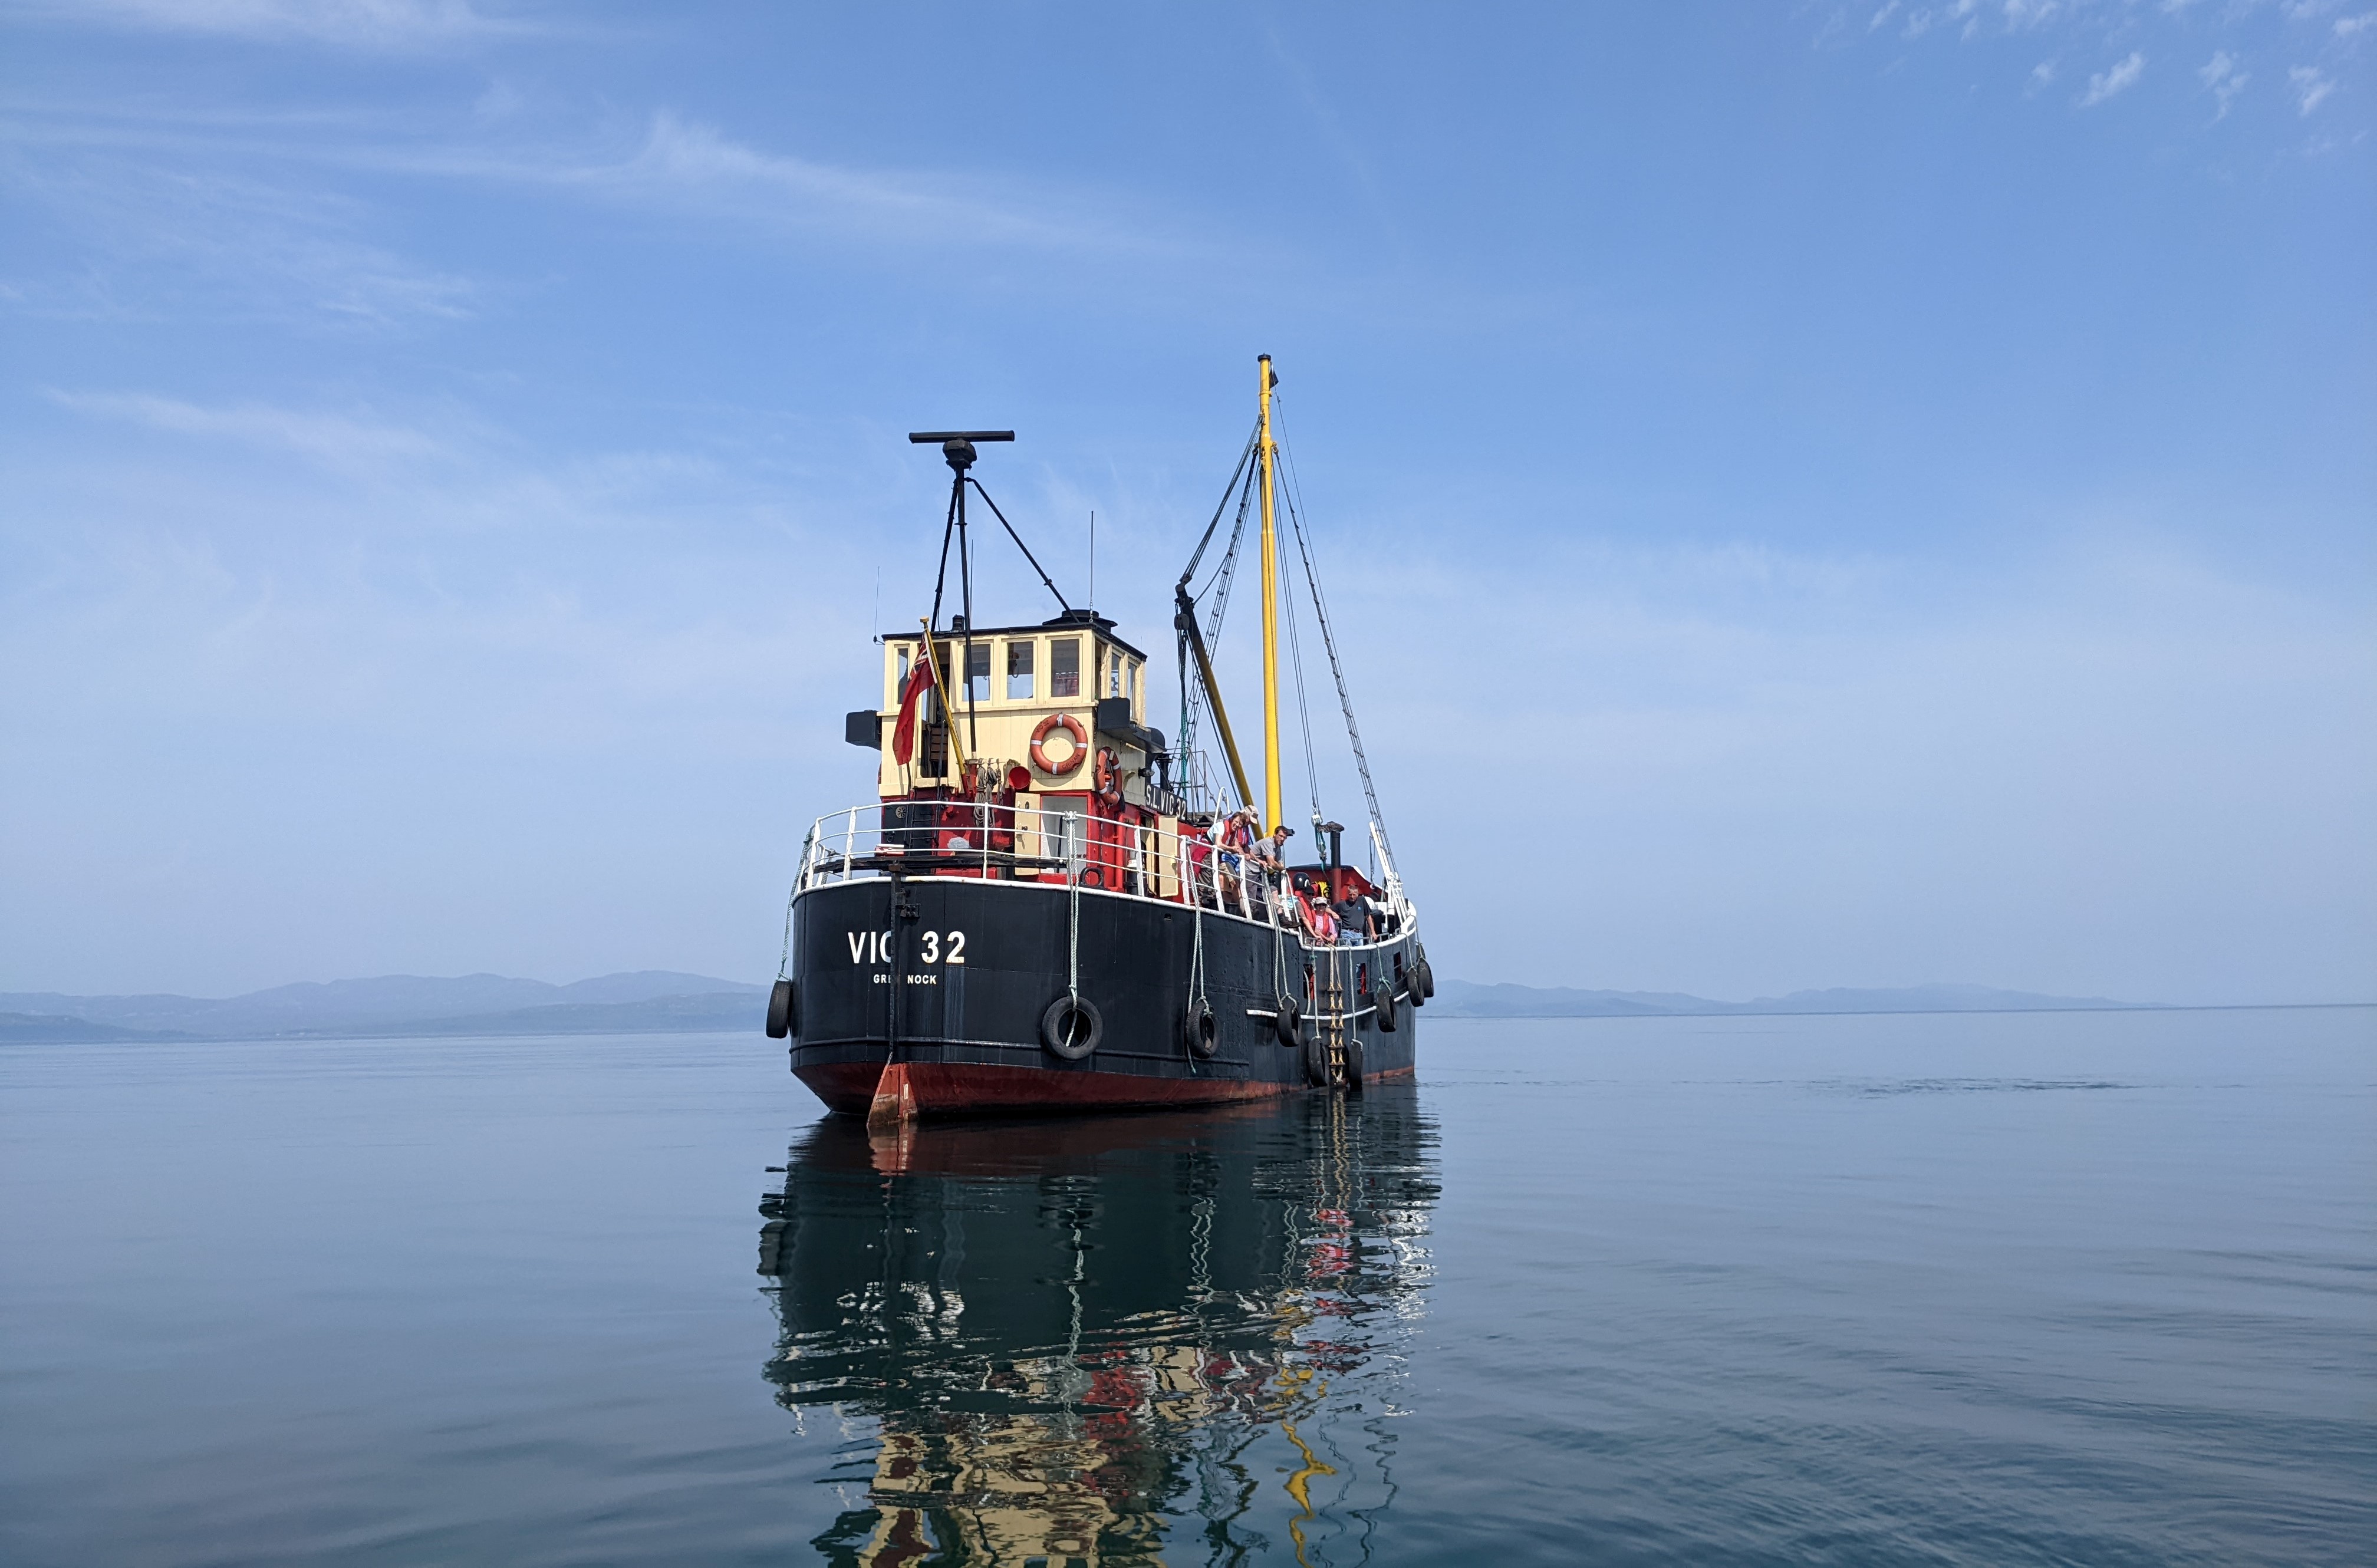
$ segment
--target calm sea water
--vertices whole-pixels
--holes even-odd
[[[744,1036],[49,1047],[0,1054],[0,1559],[12,1564],[811,1562],[2365,1563],[2377,1523],[2377,1011],[2355,1011],[1464,1023],[1427,1015],[1417,1086],[1213,1117],[935,1127],[887,1144],[818,1118],[768,1041]]]

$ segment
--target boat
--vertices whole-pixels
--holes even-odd
[[[952,476],[930,607],[912,632],[882,632],[878,700],[846,715],[844,740],[878,752],[874,799],[817,818],[799,851],[765,1028],[788,1044],[792,1071],[831,1109],[892,1124],[927,1116],[1193,1106],[1307,1092],[1349,1093],[1415,1071],[1416,1015],[1433,989],[1416,910],[1397,872],[1301,512],[1281,482],[1272,364],[1260,356],[1255,426],[1173,593],[1179,696],[1177,738],[1151,724],[1149,656],[1107,617],[1068,600],[973,473],[983,446],[1013,441],[1013,431],[915,431],[911,443],[938,447]],[[1367,815],[1355,865],[1313,783],[1308,848],[1299,859],[1283,809],[1280,630],[1302,644],[1289,566],[1298,565],[1336,690]],[[1223,628],[1252,516],[1260,589],[1261,791],[1249,777],[1216,674]],[[1056,601],[1057,614],[1039,622],[977,622],[971,519],[973,501],[985,507]],[[1218,741],[1225,767],[1214,768],[1199,737]]]

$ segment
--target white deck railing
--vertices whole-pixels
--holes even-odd
[[[1079,811],[1005,807],[962,800],[881,803],[850,808],[817,820],[805,843],[794,888],[795,897],[819,887],[900,875],[1036,883],[1183,904],[1278,927],[1312,944],[1316,939],[1288,892],[1292,872],[1192,833],[1092,817]],[[1415,930],[1416,914],[1383,857],[1384,880],[1370,905],[1380,945],[1401,940]],[[1357,933],[1340,933],[1338,946],[1372,945]],[[1292,873],[1329,875],[1329,868],[1302,867]]]

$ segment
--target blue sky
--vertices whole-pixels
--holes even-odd
[[[1163,650],[1165,592],[1245,438],[1257,352],[1279,357],[1284,415],[1395,836],[1446,973],[1489,980],[1750,994],[1940,979],[2190,1002],[2377,997],[2377,4],[2217,0],[1523,6],[606,6],[385,0],[93,0],[0,6],[0,410],[1,988],[228,992],[297,979],[488,969],[560,980],[626,967],[772,975],[788,868],[808,818],[864,796],[869,758],[841,744],[839,715],[872,689],[871,629],[923,613],[945,473],[903,431],[952,424],[1015,427],[981,474],[1069,584],[1099,513],[1099,605]],[[985,613],[1038,614],[1032,584],[990,551]],[[1357,808],[1332,760],[1327,808]]]

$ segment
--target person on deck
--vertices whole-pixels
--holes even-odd
[[[1246,856],[1252,851],[1255,835],[1255,820],[1251,809],[1242,808],[1224,820],[1219,833],[1220,853],[1218,857],[1222,898],[1224,904],[1237,905],[1243,914],[1246,906],[1242,880]]]
[[[1377,940],[1377,930],[1366,903],[1349,881],[1342,886],[1343,896],[1333,906],[1345,939],[1350,941],[1368,942]]]
[[[1256,841],[1249,855],[1261,874],[1253,879],[1254,885],[1260,891],[1267,909],[1279,897],[1285,886],[1285,851],[1287,840],[1293,836],[1294,830],[1284,823],[1277,826],[1270,836]]]
[[[1190,899],[1207,907],[1215,907],[1216,900],[1210,867],[1213,852],[1210,836],[1211,818],[1200,814],[1182,818],[1179,834]]]
[[[1323,945],[1336,945],[1341,939],[1340,924],[1324,893],[1313,898],[1306,906],[1310,928],[1317,941]]]

